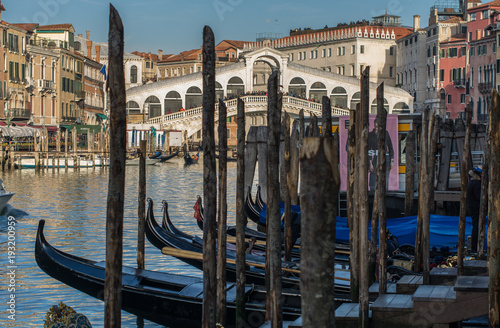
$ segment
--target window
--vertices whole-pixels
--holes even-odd
[[[356,46],[354,45],[352,45],[351,48],[351,54],[355,54],[356,50]]]
[[[475,55],[475,47],[471,46],[470,48],[469,55],[471,57]]]
[[[476,13],[473,13],[469,14],[469,21],[475,21],[476,19]]]
[[[394,67],[391,66],[390,69],[389,76],[392,77],[393,77]]]
[[[429,38],[431,35],[431,30],[428,30],[427,35]]]
[[[483,12],[482,10],[482,19],[487,19],[489,16],[489,12],[488,10],[484,10]]]
[[[150,62],[146,62],[146,68],[150,68]]]
[[[328,57],[331,57],[332,55],[332,50],[330,47],[328,50]]]
[[[21,67],[21,78],[23,82],[25,79],[25,64],[22,64]]]
[[[447,98],[447,103],[450,104],[452,103],[452,95],[448,95]]]
[[[460,100],[461,104],[464,104],[466,101],[466,96],[465,94],[461,94],[460,96]]]
[[[469,34],[469,41],[472,41],[473,35],[472,31],[470,31]]]
[[[460,48],[460,56],[465,56],[466,54],[466,47],[464,46]]]
[[[433,47],[433,56],[436,56],[437,54],[437,48],[435,44]]]
[[[391,46],[389,50],[390,50],[390,55],[394,55],[394,46]]]
[[[361,45],[360,48],[360,53],[364,53],[365,51],[364,45]]]
[[[325,58],[326,56],[326,48],[322,49],[322,58]]]
[[[291,53],[290,56],[290,60],[293,61],[294,59],[294,53]]]
[[[433,35],[436,35],[437,31],[437,28],[434,28],[433,31]]]
[[[130,74],[130,83],[137,83],[137,68],[135,65],[131,67]]]
[[[361,75],[364,71],[364,65],[360,65],[360,73]]]
[[[231,131],[228,127],[226,132],[227,136],[227,139],[230,139],[231,137]],[[229,120],[230,122],[230,117]]]
[[[439,57],[441,58],[445,58],[445,49],[440,49],[440,50],[439,54],[440,53]],[[428,57],[430,57],[429,55]]]
[[[444,80],[444,74],[445,76],[444,72],[444,69],[440,69],[440,82],[443,82]]]
[[[427,49],[427,57],[431,57],[431,49],[429,46]],[[443,57],[444,59],[444,55],[443,53]]]

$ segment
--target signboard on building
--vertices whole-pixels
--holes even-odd
[[[169,146],[172,147],[181,147],[182,145],[182,132],[180,131],[169,131]]]
[[[387,181],[387,190],[399,190],[399,170],[398,165],[399,161],[398,140],[398,115],[394,114],[387,115],[386,138],[386,149],[385,153],[386,159]],[[368,149],[369,164],[368,165],[368,185],[370,191],[374,191],[376,184],[376,168],[378,153],[377,138],[377,132],[375,126],[375,121],[376,115],[370,115],[369,120]],[[340,116],[339,121],[340,165],[341,183],[340,190],[345,191],[347,186],[347,160],[349,116]]]

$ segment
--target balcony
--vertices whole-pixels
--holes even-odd
[[[492,82],[484,82],[482,83],[478,83],[478,89],[480,93],[491,93],[493,86]]]
[[[76,91],[75,93],[75,97],[76,99],[74,100],[78,101],[85,100],[85,98],[86,92],[84,91]]]
[[[9,114],[12,120],[26,120],[30,119],[31,115],[31,111],[30,109],[20,108],[13,108],[9,109],[10,113]]]
[[[466,80],[464,79],[455,79],[457,80],[453,80],[452,83],[455,87],[456,88],[465,88],[466,84]]]
[[[75,123],[77,119],[77,117],[73,117],[63,116],[62,118],[62,122],[71,123]]]
[[[486,114],[478,114],[477,117],[477,122],[480,123],[487,123],[488,121],[488,116],[490,115]]]
[[[37,80],[37,87],[42,90],[51,91],[54,89],[54,85],[53,81],[49,80]]]

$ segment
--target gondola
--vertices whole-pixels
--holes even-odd
[[[199,160],[199,153],[198,153],[195,155],[189,155],[189,153],[186,153],[184,156],[185,165],[188,165],[197,164]]]
[[[161,161],[161,163],[165,162],[175,157],[179,154],[179,151],[177,151],[169,155],[161,155],[158,157]]]
[[[202,322],[203,283],[201,279],[182,275],[137,269],[130,267],[123,267],[122,282],[121,308],[128,312],[159,324],[171,327],[200,327]],[[35,257],[38,265],[46,274],[63,283],[102,301],[104,296],[105,262],[96,262],[65,253],[51,246],[46,240],[43,232],[45,221],[40,219],[36,238]],[[260,286],[248,285],[245,289],[247,320],[251,327],[260,327],[265,321],[266,289]],[[296,290],[284,290],[283,316],[285,320],[294,320],[300,316],[301,312],[300,293]],[[236,285],[231,283],[227,285],[227,305],[228,326],[235,327],[236,297]]]
[[[154,217],[153,208],[153,201],[148,198],[148,207],[147,211],[145,228],[147,238],[153,245],[159,249],[166,247],[171,248],[171,255],[201,270],[203,266],[202,258],[199,255],[203,254],[203,242],[201,238],[183,235],[178,236],[166,230],[159,226]],[[261,285],[265,285],[265,271],[263,268],[265,265],[265,258],[261,256],[246,254],[247,268],[246,272],[247,282]],[[298,263],[283,262],[283,273],[282,282],[284,288],[299,288]],[[349,293],[350,283],[348,279],[350,273],[345,269],[347,265],[338,265],[339,270],[336,274],[335,285],[339,297],[345,296],[346,299],[350,298]],[[233,262],[236,257],[236,252],[229,250],[227,252],[228,263],[226,265],[228,281],[235,281],[236,277],[236,266]],[[193,256],[185,256],[186,251],[191,252]],[[178,250],[179,256],[174,250]]]

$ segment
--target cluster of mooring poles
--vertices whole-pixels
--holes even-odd
[[[323,113],[321,130],[314,115],[306,132],[303,111],[290,129],[290,119],[287,113],[282,114],[282,95],[279,90],[279,71],[274,68],[268,82],[268,128],[251,130],[245,145],[245,114],[243,101],[238,98],[237,125],[236,246],[237,250],[236,267],[237,272],[236,327],[247,327],[245,312],[245,245],[244,232],[246,221],[243,210],[246,183],[253,178],[257,150],[263,147],[266,151],[259,151],[259,167],[266,172],[265,179],[267,206],[267,231],[266,283],[267,287],[266,318],[273,328],[283,327],[282,305],[281,260],[282,238],[281,233],[280,196],[285,202],[285,261],[291,258],[291,204],[299,204],[298,181],[300,167],[301,242],[301,285],[302,327],[335,327],[334,263],[335,259],[335,231],[339,185],[338,134],[332,135],[331,107],[328,97],[323,97]],[[204,167],[203,296],[202,326],[211,328],[226,324],[226,241],[227,207],[226,191],[227,179],[227,164],[226,107],[220,102],[218,122],[220,158],[218,185],[215,158],[215,42],[212,30],[207,25],[203,31],[203,135]],[[120,319],[123,221],[126,141],[125,85],[123,71],[123,27],[117,11],[111,5],[109,39],[109,91],[111,103],[111,139],[110,170],[107,209],[105,301],[105,327],[120,327]],[[351,300],[359,303],[359,327],[369,327],[369,284],[374,280],[377,248],[375,243],[369,244],[368,168],[369,66],[361,75],[361,101],[356,110],[351,111],[349,124],[347,197],[350,240]],[[481,187],[489,191],[489,223],[490,325],[499,327],[500,187],[500,164],[500,99],[497,92],[493,91],[487,152],[490,157],[489,180]],[[418,229],[416,245],[417,257],[416,268],[423,271],[424,279],[429,279],[429,217],[433,201],[434,162],[440,119],[426,110],[422,121]],[[377,185],[372,218],[372,242],[379,230],[379,293],[387,293],[386,269],[385,170],[385,156],[377,156]],[[139,227],[138,268],[144,268],[145,170],[146,142],[141,144],[141,160],[139,196]],[[411,213],[413,200],[414,144],[415,134],[411,131],[408,137],[407,178],[405,214]],[[383,82],[377,90],[378,152],[384,153],[387,112],[384,108],[384,87]],[[468,106],[461,174],[466,174],[469,167],[469,143],[471,110]],[[465,213],[460,209],[460,245],[464,245],[464,231]],[[463,247],[459,247],[459,273],[463,268]],[[480,240],[484,244],[484,226]],[[466,190],[462,184],[462,200]],[[482,215],[487,212],[484,204]]]
[[[23,168],[23,158],[34,157],[34,169],[57,168],[69,168],[70,159],[72,159],[71,167],[76,168],[101,165],[106,162],[109,146],[109,136],[107,132],[102,131],[95,133],[91,131],[87,131],[87,149],[78,149],[77,132],[76,126],[71,132],[71,143],[69,141],[69,130],[64,131],[58,130],[55,136],[56,147],[56,151],[49,151],[49,137],[47,129],[43,128],[32,137],[33,147],[33,151],[25,151],[15,150],[12,143],[8,143],[5,147],[0,142],[0,162],[3,171]],[[85,164],[80,163],[83,155],[87,160]],[[61,133],[65,142],[61,145]],[[64,151],[60,150],[63,145]],[[99,156],[99,160],[95,159]]]

